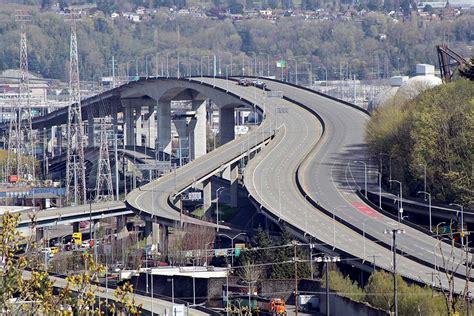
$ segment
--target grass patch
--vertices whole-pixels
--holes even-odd
[[[205,212],[204,208],[200,207],[202,208],[198,208],[191,213],[192,215],[196,217],[201,218],[204,216]]]
[[[228,221],[233,218],[238,211],[238,208],[226,206],[227,205],[223,205],[223,206],[219,208],[220,218],[222,220],[225,222]]]

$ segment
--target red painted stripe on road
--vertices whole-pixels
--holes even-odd
[[[375,218],[379,218],[381,215],[377,212],[363,203],[361,202],[352,202],[351,204],[357,209],[361,212],[371,217]]]

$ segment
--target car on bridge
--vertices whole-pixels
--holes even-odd
[[[249,86],[253,83],[251,81],[245,78],[242,78],[238,80],[238,85],[245,86]]]
[[[253,80],[252,81],[252,85],[258,88],[265,89],[266,89],[266,83],[260,80],[255,79]]]

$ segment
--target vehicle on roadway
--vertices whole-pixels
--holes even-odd
[[[280,298],[270,298],[259,296],[251,296],[250,303],[250,307],[251,311],[255,312],[261,315],[287,315],[286,306],[285,301]],[[248,309],[249,303],[248,296],[244,295],[240,296],[230,297],[229,300],[230,308],[229,313],[234,315],[233,311],[236,311],[238,313],[243,309]]]
[[[265,89],[266,89],[266,83],[264,83],[264,82],[260,80],[255,79],[253,80],[252,81],[252,85],[258,88]]]
[[[238,85],[245,86],[249,86],[251,85],[251,81],[245,78],[242,78],[238,80]]]

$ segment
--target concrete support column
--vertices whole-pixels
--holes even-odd
[[[62,154],[63,138],[63,130],[67,129],[63,126],[65,125],[60,125],[62,126],[57,126],[57,130],[56,134],[57,138],[56,150],[59,156]]]
[[[80,223],[78,222],[74,222],[73,225],[73,232],[80,232]]]
[[[157,134],[156,123],[155,115],[156,115],[155,109],[152,105],[148,108],[147,121],[147,141],[146,146],[150,147],[151,148],[155,148]]]
[[[95,140],[94,129],[95,127],[93,114],[92,109],[91,107],[88,107],[87,111],[88,129],[88,146],[91,147],[95,146]]]
[[[234,108],[220,108],[219,111],[219,125],[220,141],[221,145],[233,140],[235,136],[235,131],[234,127],[235,123]]]
[[[138,107],[135,107],[134,124],[135,128],[135,144],[138,146],[142,146],[142,117],[141,113],[142,107],[140,106],[136,106]]]
[[[56,145],[57,128],[56,126],[52,126],[48,132],[48,138],[47,151],[52,154],[51,155],[52,157],[56,156],[54,154],[55,143]]]
[[[118,107],[116,103],[115,103],[111,105],[111,109],[112,125],[114,135],[117,135],[118,133]]]
[[[50,139],[49,134],[50,130],[47,128],[43,128],[42,130],[41,128],[42,138],[42,142],[43,154],[46,156],[48,152],[48,140]]]
[[[230,206],[233,207],[237,207],[238,205],[238,163],[235,163],[230,166]]]
[[[171,104],[168,100],[167,102],[158,102],[157,107],[157,149],[166,153],[171,154]]]
[[[190,152],[190,159],[193,160],[202,156],[207,153],[207,132],[206,119],[207,115],[206,110],[206,101],[196,100],[193,103],[193,110],[195,110],[195,116],[191,121],[188,128],[189,132]]]
[[[168,227],[164,225],[160,225],[159,230],[159,234],[160,238],[159,243],[159,250],[164,256],[168,255]]]
[[[160,237],[160,233],[159,224],[155,222],[147,220],[146,222],[145,220],[145,227],[144,236],[146,239],[146,245],[157,245],[159,242]]]
[[[116,229],[117,233],[121,231],[126,225],[126,220],[125,216],[121,215],[116,217]]]
[[[124,122],[125,144],[128,145],[133,145],[135,141],[134,133],[133,118],[133,108],[128,104],[131,102],[127,102],[125,107],[125,104],[124,107]]]
[[[37,227],[35,230],[37,231],[35,233],[36,237],[36,242],[39,242],[44,239],[44,228]]]
[[[183,119],[175,119],[173,122],[177,131],[179,140],[178,141],[178,147],[176,148],[176,152],[177,156],[181,158],[182,157],[183,158],[179,160],[181,165],[181,161],[184,165],[186,162],[185,158],[188,158],[189,154],[189,138],[188,127],[187,122],[185,118],[181,118]]]
[[[204,211],[208,211],[206,210],[210,209],[212,202],[212,190],[211,181],[212,180],[208,179],[204,181],[203,182],[203,207]]]

